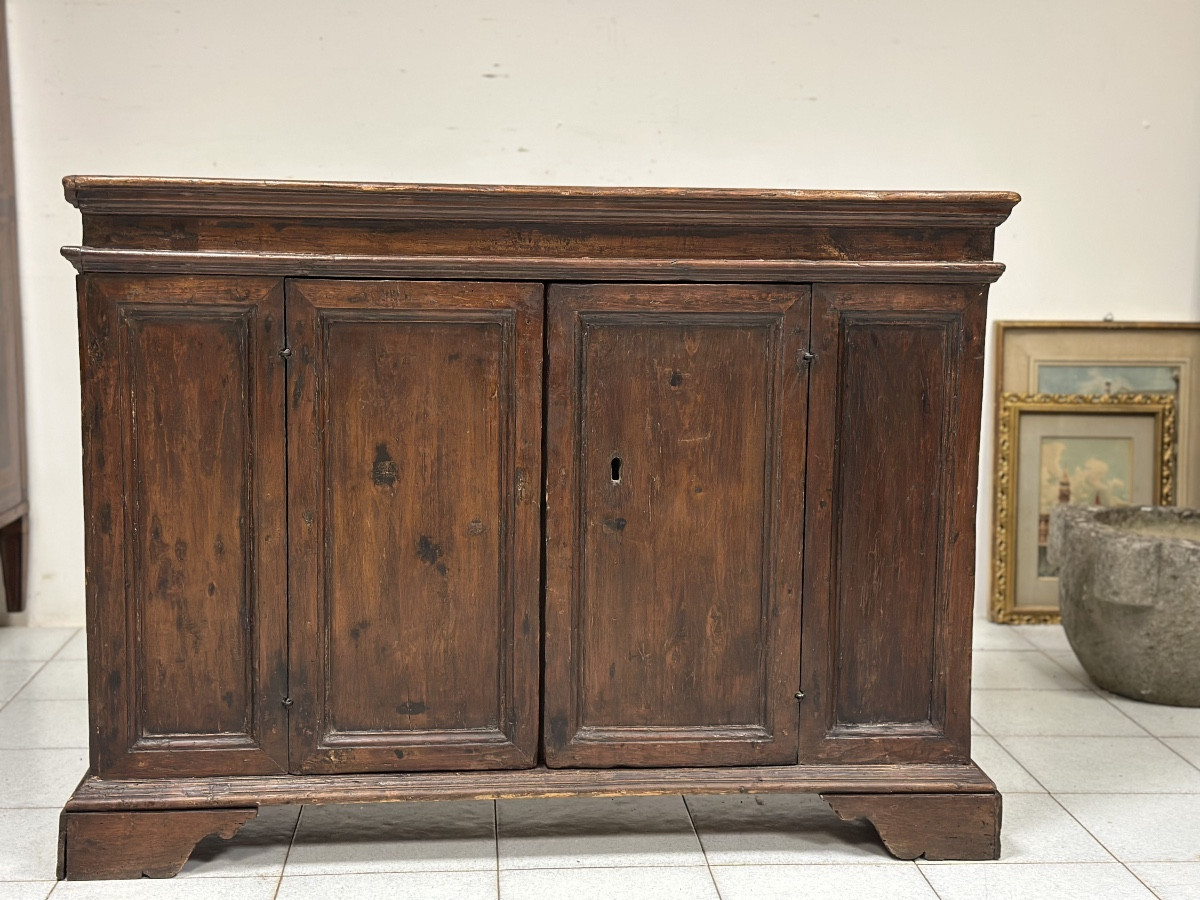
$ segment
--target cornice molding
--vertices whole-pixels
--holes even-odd
[[[1005,220],[1020,197],[1010,192],[864,191],[448,185],[82,176],[64,177],[65,198],[87,215],[186,215],[434,221],[654,224],[725,224],[742,227],[818,224],[903,227],[942,226],[995,227]]]

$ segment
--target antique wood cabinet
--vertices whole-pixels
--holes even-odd
[[[66,197],[83,212],[83,244],[63,250],[79,271],[92,767],[62,813],[60,876],[74,879],[174,874],[203,835],[231,834],[263,804],[695,792],[820,792],[843,818],[869,818],[899,857],[992,858],[999,852],[1000,795],[970,758],[969,695],[975,504],[986,290],[1003,269],[992,260],[993,234],[1018,199],[1014,194],[478,187],[67,177]]]

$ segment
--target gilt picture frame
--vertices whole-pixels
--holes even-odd
[[[1057,581],[1044,558],[1050,508],[1056,503],[1114,505],[1170,505],[1175,499],[1177,407],[1174,393],[1054,394],[1002,392],[998,408],[994,476],[993,578],[990,611],[991,620],[1012,625],[1058,622]]]
[[[996,413],[1002,393],[1065,394],[1173,393],[1176,399],[1177,447],[1175,494],[1179,505],[1200,508],[1200,322],[1048,321],[999,321],[994,324]]]

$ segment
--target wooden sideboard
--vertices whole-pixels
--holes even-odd
[[[83,214],[83,244],[63,251],[79,271],[91,713],[91,769],[63,811],[60,876],[72,879],[174,874],[203,835],[232,833],[264,804],[718,792],[819,792],[843,818],[869,818],[898,857],[993,858],[999,853],[1000,794],[970,758],[969,697],[976,485],[987,287],[1004,268],[992,260],[994,231],[1019,199],[1015,194],[435,186],[67,177],[66,196]]]

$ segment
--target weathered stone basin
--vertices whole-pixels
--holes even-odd
[[[1052,511],[1049,558],[1058,571],[1062,622],[1067,636],[1084,669],[1098,685],[1115,693],[1149,702],[1183,706],[1200,706],[1200,511],[1165,507],[1102,508],[1060,506]]]

